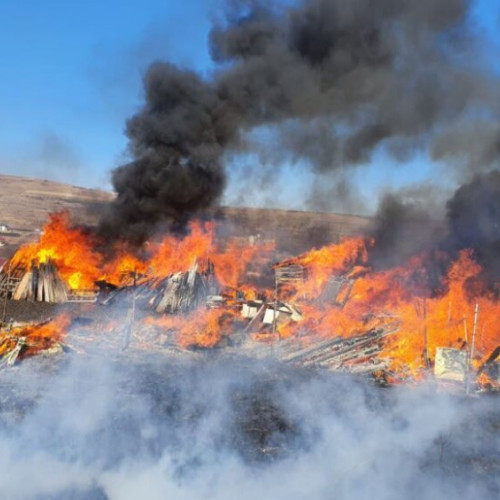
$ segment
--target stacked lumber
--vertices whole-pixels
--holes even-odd
[[[137,285],[116,289],[100,302],[105,305],[123,299],[128,300],[132,298],[139,308],[146,310],[153,310],[160,314],[173,314],[190,311],[202,304],[206,304],[210,297],[214,297],[217,287],[214,275],[213,265],[209,264],[208,269],[200,273],[197,262],[186,272],[178,272],[160,280],[156,279],[144,280]]]
[[[55,266],[50,259],[45,263],[38,264],[32,263],[30,270],[20,265],[11,269],[10,265],[5,266],[0,276],[0,295],[15,300],[27,300],[39,302],[58,303],[66,302],[68,297],[68,290],[66,285],[60,276]]]
[[[10,297],[18,285],[22,278],[26,272],[25,268],[21,266],[12,266],[11,262],[7,261],[3,266],[0,272],[0,297]]]
[[[384,341],[387,336],[398,331],[394,326],[381,329],[373,330],[353,337],[345,338],[339,337],[318,342],[305,348],[297,346],[296,340],[283,342],[280,346],[280,357],[283,361],[307,367],[320,367],[335,371],[354,373],[371,373],[387,368],[387,361],[380,358],[384,345]]]
[[[167,278],[157,287],[156,292],[150,301],[151,307],[158,313],[170,313],[185,312],[195,308],[205,299],[208,294],[208,288],[201,274],[197,272],[197,263],[186,273],[178,272]]]
[[[278,287],[285,284],[292,283],[303,283],[305,276],[305,270],[303,266],[295,264],[280,264],[275,267],[275,276],[276,286]]]

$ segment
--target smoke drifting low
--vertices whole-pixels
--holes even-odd
[[[496,77],[481,67],[480,39],[469,23],[472,2],[465,0],[420,1],[406,0],[300,0],[290,5],[277,1],[273,3],[250,1],[233,2],[228,8],[226,18],[214,26],[210,34],[210,47],[216,70],[207,78],[165,62],[155,63],[144,76],[145,105],[127,124],[131,162],[116,169],[112,176],[118,197],[102,224],[107,233],[143,239],[159,223],[176,227],[198,212],[218,202],[226,184],[225,156],[258,147],[248,134],[260,127],[270,128],[276,136],[272,158],[277,162],[298,162],[305,168],[319,174],[345,173],[350,167],[366,163],[379,148],[383,147],[396,158],[403,159],[417,150],[426,151],[436,159],[447,162],[460,173],[491,168],[498,160],[499,87]],[[269,175],[275,166],[260,165],[249,172],[249,179]],[[480,146],[469,148],[466,144],[479,128],[482,132]]]
[[[184,364],[160,356],[143,358],[136,351],[125,357],[76,355],[55,368],[54,360],[35,359],[3,374],[0,439],[3,496],[14,499],[121,499],[234,499],[360,499],[441,498],[448,496],[464,499],[497,498],[500,491],[498,445],[498,406],[493,399],[465,400],[436,393],[431,386],[382,390],[355,378],[293,370],[288,367],[242,359],[212,359]]]

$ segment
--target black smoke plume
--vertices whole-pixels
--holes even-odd
[[[449,235],[446,243],[449,249],[456,251],[469,248],[473,250],[476,258],[484,269],[484,277],[489,285],[494,286],[496,282],[500,282],[500,171],[493,171],[489,173],[476,176],[471,182],[460,187],[447,204],[447,216],[449,227]]]
[[[267,127],[276,134],[274,157],[275,162],[299,161],[317,173],[329,175],[369,161],[376,150],[382,146],[397,158],[405,158],[417,149],[426,151],[436,159],[484,170],[498,160],[498,137],[494,132],[497,128],[500,102],[497,79],[482,67],[480,53],[480,37],[470,25],[471,0],[300,0],[288,6],[282,1],[266,2],[249,0],[233,2],[227,10],[227,16],[214,26],[210,34],[210,47],[216,69],[212,75],[205,77],[164,62],[154,64],[144,77],[145,105],[126,125],[131,162],[116,169],[112,176],[118,199],[102,222],[108,234],[145,238],[159,222],[175,227],[220,199],[226,182],[225,153],[248,152],[250,133],[259,127]],[[484,155],[463,146],[476,127],[470,128],[471,117],[481,126]],[[260,165],[249,174],[249,183],[260,174],[269,175],[270,166]]]
[[[369,264],[373,269],[382,270],[405,264],[408,260],[417,255],[425,257],[422,263],[422,273],[415,277],[415,287],[419,285],[418,281],[425,277],[426,288],[434,293],[442,291],[445,275],[452,261],[458,257],[460,251],[471,250],[474,258],[483,268],[479,281],[470,283],[470,288],[485,285],[492,291],[500,294],[500,171],[494,171],[475,175],[471,181],[460,186],[446,203],[446,211],[442,216],[433,211],[433,207],[417,202],[406,194],[388,194],[382,199],[367,234],[374,239],[374,245],[369,254]]]

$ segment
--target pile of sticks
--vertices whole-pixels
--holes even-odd
[[[298,347],[296,340],[283,342],[280,347],[280,357],[283,361],[307,367],[320,367],[335,371],[354,373],[371,373],[387,368],[387,361],[379,357],[383,350],[385,337],[397,331],[393,326],[387,328],[375,330],[349,338],[338,338],[326,340],[304,348]]]
[[[198,272],[198,265],[195,263],[188,272],[184,273],[180,272],[174,274],[164,280],[155,288],[154,293],[149,302],[150,307],[158,313],[162,314],[166,313],[171,314],[179,312],[185,312],[194,309],[202,303],[206,301],[207,296],[211,294],[211,286],[213,278],[213,268],[209,268],[207,272],[202,274]]]
[[[199,271],[198,264],[194,263],[192,267],[186,272],[177,272],[161,280],[143,280],[137,285],[116,289],[100,302],[106,304],[122,299],[131,300],[142,310],[153,310],[160,314],[173,314],[190,311],[207,302],[207,298],[215,293],[216,287],[213,265],[209,264],[208,269],[203,272]]]
[[[26,272],[25,268],[21,266],[12,266],[11,262],[7,261],[0,270],[0,297],[5,297],[10,298],[13,292],[16,288]]]

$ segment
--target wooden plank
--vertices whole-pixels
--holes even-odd
[[[31,278],[31,274],[30,272],[26,272],[21,280],[18,284],[12,296],[13,301],[14,300],[21,300],[26,297],[27,290],[29,286]]]

